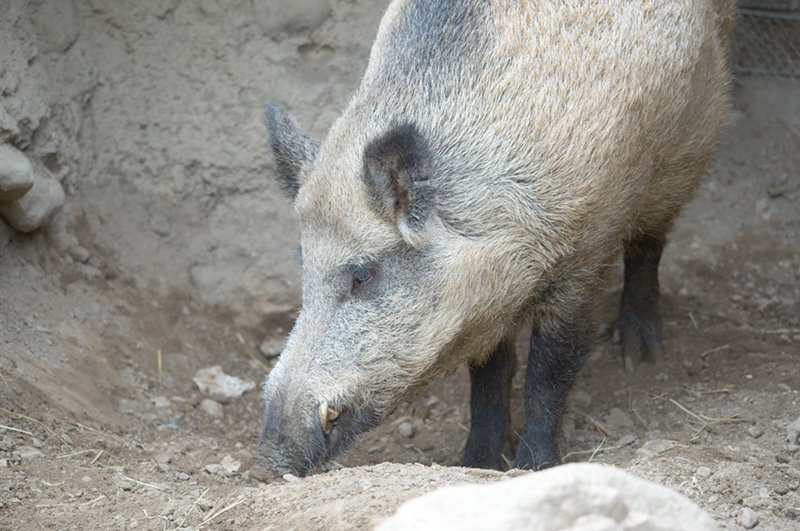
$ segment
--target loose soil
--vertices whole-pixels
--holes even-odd
[[[265,487],[247,473],[255,462],[261,407],[257,390],[223,404],[223,417],[215,418],[199,406],[204,398],[191,379],[198,369],[219,364],[225,373],[260,382],[273,362],[258,350],[264,339],[284,336],[291,327],[292,314],[264,312],[257,323],[237,319],[226,304],[212,304],[189,288],[143,274],[125,258],[131,255],[100,235],[95,211],[88,208],[64,226],[28,236],[15,235],[0,257],[0,529],[96,529],[253,528],[340,529],[372,526],[391,514],[402,501],[447,483],[497,481],[504,473],[457,468],[469,425],[467,373],[463,369],[428,386],[377,429],[367,434],[326,473]],[[611,331],[621,284],[619,270],[606,293],[603,328],[574,389],[565,426],[564,460],[606,462],[679,491],[709,511],[724,529],[738,529],[737,517],[745,507],[758,513],[758,529],[800,529],[800,452],[787,438],[787,427],[800,413],[800,85],[774,79],[742,78],[735,83],[735,103],[717,162],[697,196],[676,225],[661,265],[665,357],[626,373]],[[514,380],[513,415],[517,432],[522,422],[522,374]],[[71,199],[88,204],[101,198],[85,190]],[[525,364],[525,332],[519,338],[520,365]]]

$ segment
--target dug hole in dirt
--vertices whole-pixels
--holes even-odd
[[[280,2],[220,1],[13,0],[0,4],[0,141],[28,160],[36,183],[66,192],[47,196],[38,231],[21,232],[0,221],[0,529],[349,528],[374,526],[390,516],[403,501],[447,484],[495,482],[519,474],[457,469],[468,427],[468,373],[463,369],[427,387],[378,428],[362,437],[327,473],[266,487],[248,475],[255,461],[261,410],[258,388],[281,348],[299,300],[296,219],[276,182],[260,114],[268,99],[279,98],[320,139],[357,85],[386,2],[327,0]],[[604,462],[687,496],[711,514],[722,528],[800,529],[800,373],[800,85],[784,80],[743,77],[735,81],[733,108],[717,162],[673,231],[661,268],[665,357],[626,373],[609,326],[602,329],[571,397],[565,428],[564,462]],[[249,389],[231,399],[209,394],[195,383],[196,372],[216,366]],[[616,314],[622,276],[618,270],[606,293],[604,319],[610,324]],[[515,431],[522,427],[521,373],[514,381],[512,411]],[[526,337],[519,335],[520,364],[524,363]]]

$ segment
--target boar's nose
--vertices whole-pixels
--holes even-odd
[[[319,406],[318,411],[322,430],[327,436],[333,430],[333,421],[339,417],[339,411],[336,410],[330,407],[327,401],[322,401]]]

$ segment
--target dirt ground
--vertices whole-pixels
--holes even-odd
[[[464,369],[427,387],[382,426],[366,435],[326,473],[265,487],[248,475],[255,461],[261,406],[257,389],[222,404],[220,414],[191,380],[197,370],[219,364],[226,373],[260,383],[273,360],[259,350],[264,339],[283,337],[291,326],[292,313],[261,313],[259,321],[237,320],[235,311],[182,285],[144,274],[129,252],[99,232],[109,212],[88,207],[105,193],[82,190],[66,198],[86,208],[72,209],[67,221],[32,235],[13,234],[0,257],[0,529],[99,529],[252,528],[341,529],[372,526],[393,513],[402,501],[445,484],[496,481],[505,474],[457,468],[469,425],[467,373]],[[607,462],[680,492],[707,510],[724,529],[737,529],[755,514],[757,529],[800,529],[800,454],[786,427],[800,417],[800,132],[800,84],[773,79],[740,78],[734,86],[735,103],[717,164],[677,225],[661,264],[666,357],[629,373],[622,368],[610,326],[604,327],[574,390],[565,429],[565,461]],[[621,285],[619,271],[606,293],[605,319],[612,322]],[[516,431],[521,428],[522,374],[515,381],[512,405]],[[521,361],[526,340],[522,332],[518,343]]]

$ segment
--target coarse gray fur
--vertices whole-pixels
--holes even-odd
[[[300,132],[295,121],[273,104],[266,112],[279,177],[300,215],[303,306],[282,355],[264,385],[265,412],[260,451],[271,473],[305,474],[343,449],[356,434],[379,423],[413,390],[464,362],[480,367],[501,342],[513,336],[525,316],[534,319],[533,363],[541,350],[588,343],[594,303],[624,242],[651,235],[663,235],[692,194],[713,156],[729,100],[725,45],[733,16],[732,1],[718,0],[632,2],[624,0],[544,1],[396,0],[385,14],[361,85],[320,146]],[[323,433],[317,407],[324,402],[340,413],[330,434]]]

